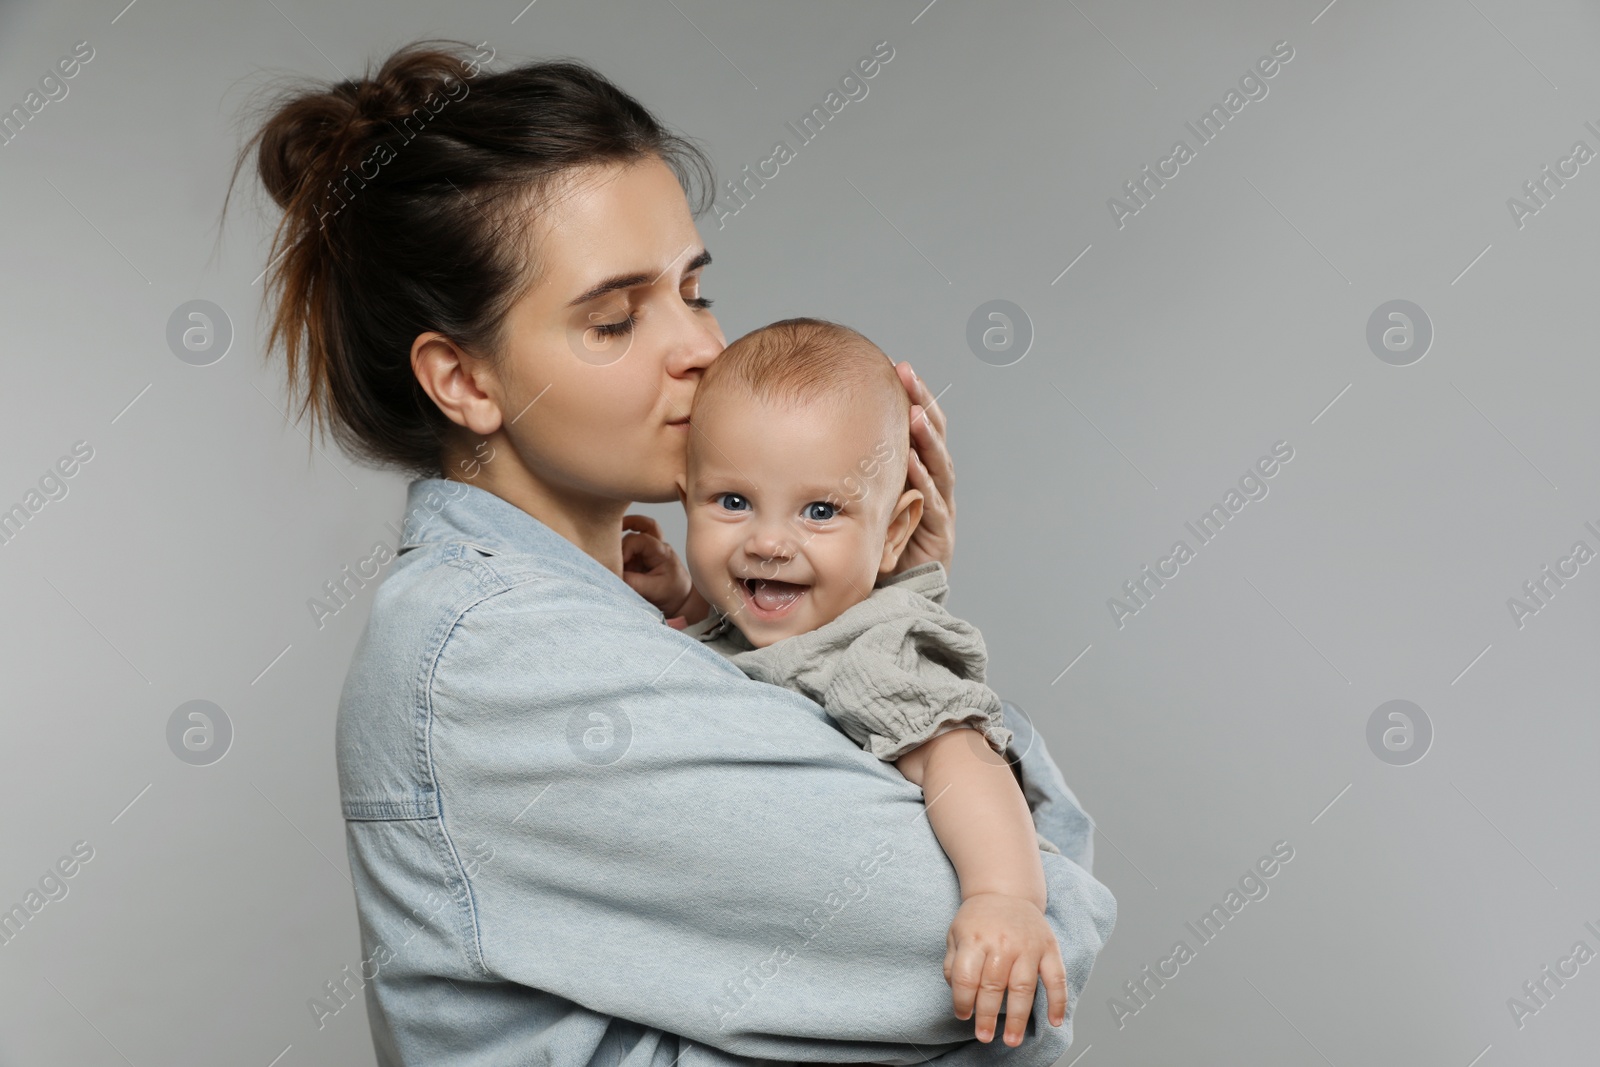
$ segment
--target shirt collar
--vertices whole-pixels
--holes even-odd
[[[428,544],[461,544],[489,555],[530,555],[538,558],[541,568],[553,569],[609,595],[660,617],[662,612],[588,553],[503,497],[477,487],[445,478],[419,478],[406,487],[406,515],[395,556]]]
[[[591,581],[611,582],[637,596],[630,586],[565,537],[519,507],[492,492],[467,483],[441,478],[420,478],[409,483],[406,504],[406,515],[396,555],[425,545],[441,543],[461,543],[491,556],[529,554],[548,561],[557,559],[586,574]]]

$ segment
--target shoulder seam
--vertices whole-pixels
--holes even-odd
[[[438,664],[453,632],[468,613],[488,600],[511,590],[542,581],[545,576],[540,575],[519,582],[505,583],[461,608],[445,631],[429,664],[423,695],[425,705],[424,750],[429,784],[435,799],[435,808],[440,834],[465,890],[465,903],[473,937],[473,962],[485,977],[490,976],[483,954],[481,931],[473,888],[456,844],[446,821],[446,814],[434,764],[431,744],[434,713],[432,694]],[[498,573],[480,561],[456,560],[472,569],[482,566],[498,579]]]

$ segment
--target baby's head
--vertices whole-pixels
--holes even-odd
[[[890,359],[864,336],[846,327],[816,319],[789,319],[755,330],[729,345],[705,371],[693,401],[685,477],[678,486],[687,514],[686,563],[696,588],[758,647],[822,626],[870,594],[878,577],[891,573],[922,515],[922,493],[907,486],[910,401]]]

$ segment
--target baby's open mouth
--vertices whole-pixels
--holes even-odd
[[[776,617],[785,614],[808,590],[809,586],[767,579],[747,578],[742,581],[745,598],[758,617]]]

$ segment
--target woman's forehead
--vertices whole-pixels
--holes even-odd
[[[676,277],[703,249],[682,188],[670,168],[654,156],[635,163],[584,169],[556,180],[544,198],[535,232],[543,276],[562,292],[550,294],[565,303],[611,279],[643,275],[646,282],[665,276]]]

